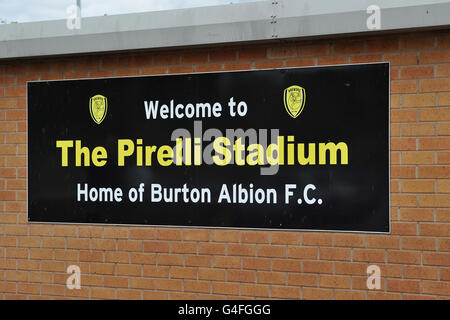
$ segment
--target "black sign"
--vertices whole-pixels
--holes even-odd
[[[28,153],[29,157],[28,186],[28,217],[30,221],[43,222],[127,224],[212,227],[330,230],[389,232],[389,65],[385,63],[234,72],[56,81],[28,82]]]

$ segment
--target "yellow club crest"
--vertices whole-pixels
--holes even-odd
[[[91,116],[94,121],[98,124],[99,124],[105,119],[107,111],[107,98],[101,95],[96,95],[91,98],[90,97],[89,107]]]
[[[305,89],[301,87],[296,85],[292,85],[284,90],[283,96],[284,104],[286,110],[290,116],[294,118],[298,117],[302,111],[305,105],[306,96]]]

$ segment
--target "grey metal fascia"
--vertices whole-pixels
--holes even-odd
[[[367,30],[366,22],[369,15],[366,10],[373,0],[347,0],[343,1],[327,0],[272,0],[208,7],[194,8],[87,18],[82,19],[81,29],[70,30],[66,26],[66,20],[62,20],[0,25],[0,59],[5,59],[72,54],[98,53],[145,49],[178,48],[203,45],[222,45],[274,40],[283,40],[365,33],[375,33],[399,30],[431,28],[446,28],[450,26],[450,1],[428,0],[379,0],[377,4],[381,9],[381,30]]]

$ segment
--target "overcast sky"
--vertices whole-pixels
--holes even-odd
[[[255,1],[257,0],[81,0],[82,6],[82,16],[97,16],[106,14],[110,15],[137,12],[164,10],[180,8],[206,6],[224,4]],[[44,20],[65,19],[67,16],[67,8],[71,5],[76,4],[76,0],[0,0],[0,19],[7,19],[7,22],[16,21],[21,22],[40,21]]]

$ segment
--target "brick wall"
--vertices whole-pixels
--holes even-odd
[[[82,56],[12,61],[0,61],[0,299],[23,298],[135,298],[139,299],[222,298],[379,299],[450,298],[450,30],[436,32],[399,34],[386,36],[280,43],[250,46]],[[270,68],[370,62],[391,61],[391,180],[392,234],[386,235],[357,233],[293,232],[135,227],[35,224],[27,224],[26,203],[27,154],[26,141],[26,82],[33,80],[65,79]],[[381,290],[367,290],[366,285],[366,267],[372,263],[381,267]],[[81,290],[68,290],[65,285],[68,275],[64,272],[70,264],[80,265],[81,273]]]

